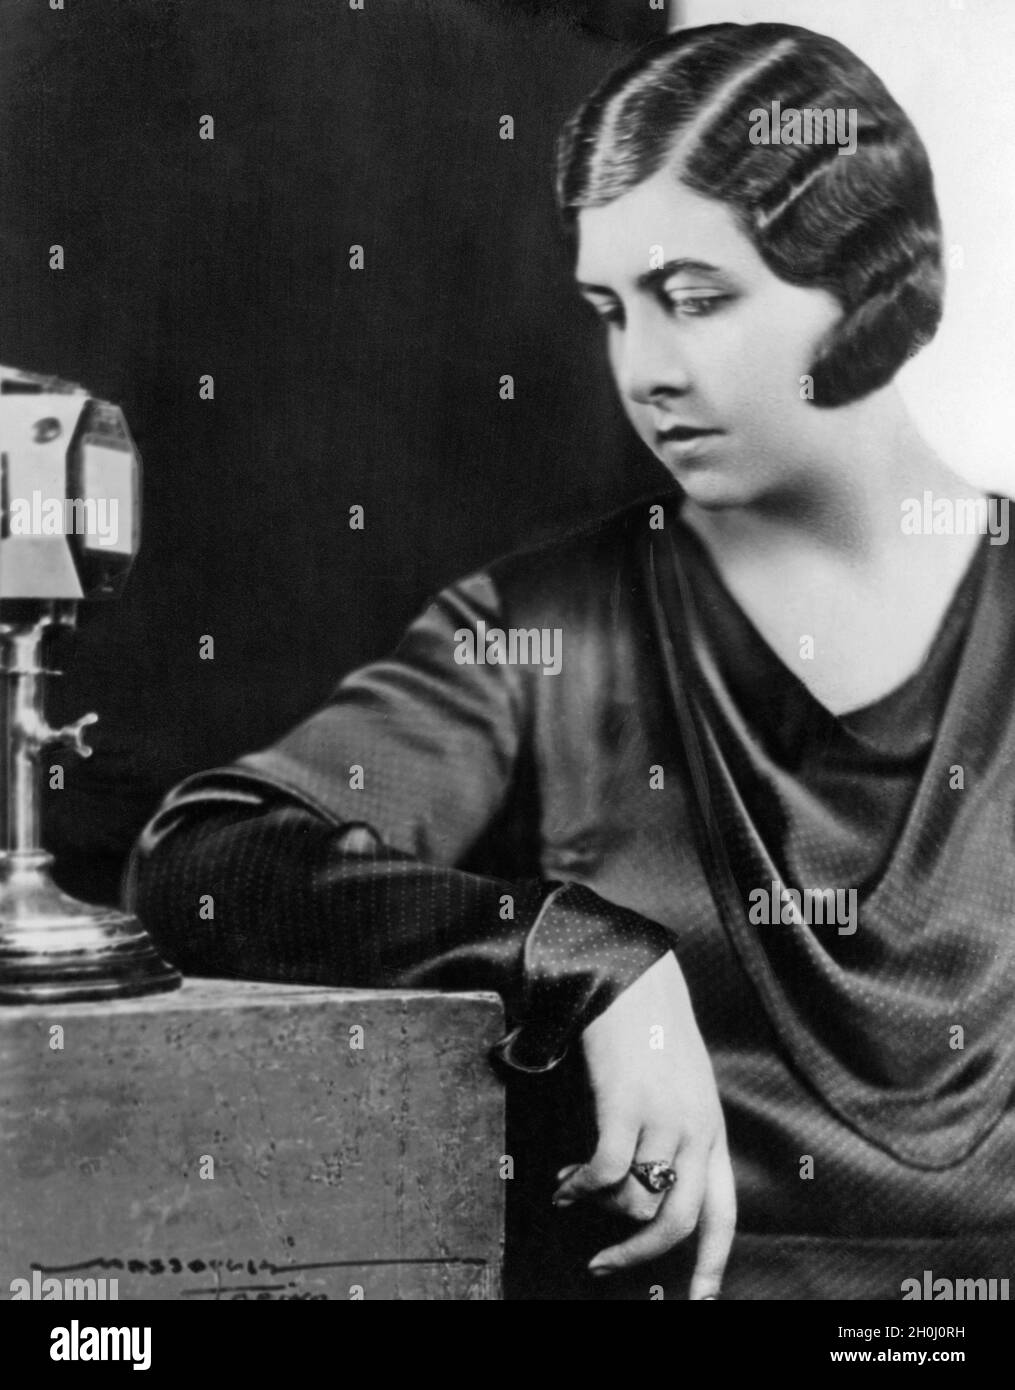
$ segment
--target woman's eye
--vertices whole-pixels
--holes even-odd
[[[696,296],[674,294],[667,297],[669,303],[681,316],[694,317],[703,317],[714,313],[717,308],[729,299],[728,295],[719,294]]]
[[[623,315],[619,305],[595,304],[589,304],[597,318],[607,323],[618,323],[622,321]]]

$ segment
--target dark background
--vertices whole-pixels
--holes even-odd
[[[368,0],[360,13],[341,0],[104,0],[51,12],[43,0],[3,0],[0,42],[0,361],[69,378],[124,407],[145,467],[142,553],[120,601],[88,606],[58,654],[66,676],[51,685],[50,722],[98,709],[91,761],[65,755],[66,789],[46,792],[46,833],[63,885],[92,898],[115,899],[123,857],[157,800],[180,777],[265,744],[319,704],[344,672],[385,652],[434,590],[496,555],[656,488],[663,474],[624,422],[610,385],[598,330],[575,296],[552,202],[552,147],[561,120],[632,44],[665,30],[665,17],[642,0]],[[366,530],[349,530],[349,506],[365,506]],[[214,375],[215,401],[198,400],[199,377]],[[215,141],[197,138],[202,115],[215,116]],[[65,270],[47,268],[53,243],[65,246]],[[366,269],[349,270],[351,244],[364,245]],[[516,399],[499,400],[501,374],[514,375]],[[500,115],[514,116],[515,140],[499,139]],[[214,636],[215,660],[198,659],[202,635]]]

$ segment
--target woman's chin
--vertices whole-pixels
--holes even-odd
[[[747,505],[755,498],[755,491],[746,480],[737,477],[724,470],[713,468],[670,468],[669,471],[689,499],[704,510],[718,510]]]

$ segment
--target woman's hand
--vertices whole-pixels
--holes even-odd
[[[595,1274],[605,1274],[661,1256],[700,1226],[697,1260],[689,1295],[693,1301],[717,1297],[735,1229],[736,1209],[734,1183],[720,1102],[709,1057],[697,1027],[683,975],[673,953],[669,951],[586,1028],[582,1040],[596,1107],[598,1146],[590,1161],[561,1170],[555,1204],[562,1207],[585,1197],[644,1224],[632,1237],[597,1254],[588,1268]],[[635,1160],[670,1163],[678,1173],[676,1185],[661,1195],[650,1193],[628,1171]]]

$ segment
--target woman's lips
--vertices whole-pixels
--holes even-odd
[[[660,457],[678,461],[683,465],[689,465],[694,462],[698,455],[707,453],[709,441],[724,434],[722,430],[706,429],[683,425],[656,432],[656,449]]]
[[[657,441],[661,443],[674,441],[682,442],[708,435],[714,435],[722,432],[717,430],[685,425],[677,425],[662,431],[657,431]]]

